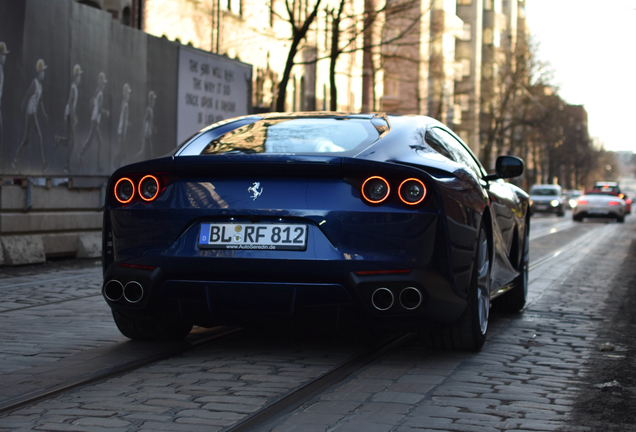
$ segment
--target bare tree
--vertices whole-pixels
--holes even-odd
[[[539,112],[545,113],[545,107],[541,108],[538,98],[528,90],[531,86],[546,84],[546,80],[543,65],[535,60],[535,47],[524,43],[519,43],[511,50],[502,50],[491,65],[493,69],[488,69],[488,75],[484,74],[484,82],[482,86],[480,127],[481,133],[481,144],[480,155],[483,165],[490,168],[493,157],[506,152],[512,154],[517,152],[517,141],[512,139],[515,128],[526,123],[528,114],[537,115],[537,104],[539,104]],[[535,109],[531,109],[533,104]]]
[[[286,62],[284,71],[279,84],[276,105],[276,111],[285,111],[286,92],[294,63],[294,59],[299,50],[300,44],[305,38],[310,27],[314,21],[319,10],[321,0],[315,0],[309,14],[305,14],[309,9],[303,11],[300,6],[302,3],[295,0],[285,0],[285,4],[287,15],[284,17],[274,12],[278,17],[288,22],[291,27],[291,43]]]
[[[372,83],[376,69],[371,58],[374,51],[388,45],[412,44],[420,42],[413,41],[405,42],[405,38],[416,30],[422,17],[423,13],[414,9],[421,4],[421,0],[364,0],[364,11],[356,12],[353,8],[353,0],[340,0],[337,6],[332,8],[327,7],[326,12],[331,19],[330,49],[328,55],[330,62],[329,74],[330,84],[330,110],[337,110],[337,95],[336,74],[337,62],[342,54],[350,54],[360,51],[364,51],[363,74],[370,74]],[[403,20],[395,32],[387,32],[387,26],[391,28],[391,23],[398,18]],[[367,81],[363,86],[363,99],[368,97],[369,87],[374,88],[373,84]],[[381,32],[384,34],[374,37],[374,32]],[[362,44],[358,43],[362,36]]]

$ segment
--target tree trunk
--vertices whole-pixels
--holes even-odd
[[[292,43],[288,55],[284,71],[279,86],[276,104],[276,111],[281,112],[285,111],[286,94],[287,86],[291,76],[291,72],[294,65],[294,59],[301,41],[305,38],[310,26],[316,17],[321,0],[317,0],[312,12],[305,20],[300,28],[296,24],[294,11],[289,6],[288,0],[286,4],[289,18],[289,22],[292,27]]]
[[[330,84],[330,111],[338,111],[338,98],[336,82],[336,66],[338,57],[340,53],[339,44],[340,46],[340,26],[342,14],[344,8],[345,0],[341,0],[337,14],[333,19],[332,24],[332,34],[331,41],[330,62],[329,76]]]
[[[362,112],[369,112],[375,110],[374,104],[375,100],[374,72],[373,57],[373,53],[371,48],[373,41],[373,24],[375,20],[375,6],[373,0],[365,0],[365,18],[363,34],[363,65],[362,88]]]
[[[294,39],[290,48],[283,75],[279,84],[278,94],[276,104],[276,111],[281,112],[285,111],[286,93],[288,83],[291,75],[291,71],[294,65],[294,58],[298,50],[298,47],[302,39],[294,35]]]

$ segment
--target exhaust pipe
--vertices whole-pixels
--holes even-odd
[[[124,288],[121,282],[117,280],[109,280],[105,285],[103,291],[104,295],[109,301],[114,302],[119,301],[123,297],[124,293]]]
[[[388,310],[393,305],[394,301],[394,294],[388,289],[383,287],[377,289],[372,293],[371,297],[371,301],[373,305],[377,310],[382,311]]]
[[[125,286],[123,290],[123,294],[125,299],[130,303],[137,303],[142,299],[144,292],[143,288],[141,284],[135,281],[129,281]]]
[[[399,296],[399,301],[402,307],[408,310],[413,310],[420,306],[422,302],[423,298],[422,293],[417,288],[411,287],[407,287],[402,290]]]

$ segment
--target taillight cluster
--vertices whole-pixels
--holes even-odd
[[[153,175],[147,175],[140,178],[140,180],[136,183],[130,178],[126,177],[122,177],[115,183],[114,190],[115,197],[120,204],[128,204],[135,198],[136,194],[145,202],[150,202],[155,200],[159,194],[160,190],[160,183],[158,178]]]
[[[380,204],[388,200],[391,195],[391,185],[385,178],[378,176],[371,176],[364,181],[361,188],[361,193],[364,200],[371,204]],[[427,191],[425,185],[421,180],[414,178],[408,178],[400,182],[397,188],[397,194],[402,203],[411,206],[419,204],[425,199]]]

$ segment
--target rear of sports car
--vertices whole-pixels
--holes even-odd
[[[626,202],[622,199],[609,193],[600,192],[596,193],[592,192],[581,196],[576,201],[576,205],[573,210],[573,221],[581,221],[585,218],[611,218],[615,219],[619,222],[624,222],[624,218],[626,214]]]
[[[357,158],[336,139],[311,144],[327,149],[301,152],[249,152],[246,140],[258,145],[259,134],[251,131],[214,141],[207,136],[203,150],[123,167],[111,177],[104,220],[104,295],[123,334],[135,339],[177,339],[186,335],[192,324],[206,326],[295,319],[317,310],[351,311],[374,322],[399,328],[418,329],[433,323],[446,324],[456,321],[465,308],[465,298],[450,278],[446,229],[441,215],[442,201],[434,179],[420,168]],[[362,128],[345,127],[348,140],[360,140],[364,147],[381,139],[383,131],[364,118]],[[247,122],[243,127],[254,129],[253,123]],[[277,131],[270,127],[269,138]],[[234,141],[232,150],[224,147]]]

